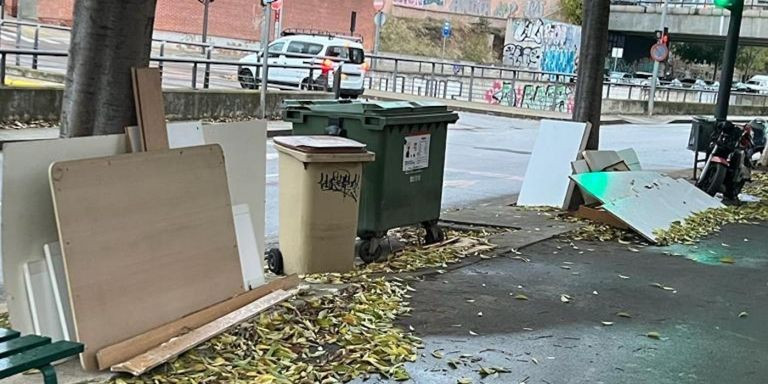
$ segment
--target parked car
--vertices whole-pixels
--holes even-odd
[[[623,72],[613,72],[609,73],[609,82],[611,83],[624,84],[628,84],[632,83],[633,78],[631,74]]]
[[[353,37],[345,37],[327,33],[297,34],[287,31],[284,36],[273,41],[268,47],[268,62],[270,66],[268,72],[268,84],[275,85],[317,90],[322,89],[327,85],[328,89],[332,88],[333,80],[333,71],[342,65],[342,76],[340,88],[342,97],[356,97],[364,93],[364,78],[367,67],[365,60],[364,48],[360,40]],[[238,71],[238,80],[243,88],[254,89],[261,83],[258,67],[245,65]],[[308,64],[329,66],[328,71],[318,69],[312,70],[308,68],[285,68],[280,65],[302,66]],[[261,54],[257,53],[247,56],[239,61],[245,64],[261,62]],[[330,72],[326,77],[322,72]]]
[[[757,93],[768,93],[768,75],[754,75],[746,82],[746,86],[750,92]]]

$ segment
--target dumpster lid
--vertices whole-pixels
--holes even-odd
[[[322,136],[279,136],[274,138],[275,146],[278,151],[289,155],[300,161],[307,163],[312,162],[369,162],[374,160],[374,153],[365,150],[366,145],[353,140],[341,137],[324,135]]]
[[[452,113],[447,107],[447,105],[436,101],[390,101],[368,100],[285,100],[283,106],[287,109],[301,109],[318,112],[324,112],[360,114],[366,114],[370,113],[374,114],[385,115],[423,114],[428,113]]]

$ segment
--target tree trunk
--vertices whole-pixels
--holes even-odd
[[[605,59],[607,52],[608,27],[610,8],[610,0],[585,0],[583,7],[583,21],[578,70],[578,78],[575,95],[575,105],[573,115],[573,121],[590,122],[592,126],[588,142],[587,149],[598,149],[599,142],[600,126]]]
[[[67,73],[60,122],[60,136],[67,137],[122,133],[126,125],[136,125],[131,76],[131,68],[149,65],[156,0],[76,0],[74,7],[74,24],[72,30]]]

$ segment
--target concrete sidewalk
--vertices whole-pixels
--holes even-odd
[[[571,120],[571,114],[560,112],[512,107],[495,104],[491,104],[480,102],[472,102],[439,98],[434,98],[403,93],[384,92],[366,88],[364,97],[382,100],[423,101],[433,101],[445,104],[452,110],[494,115],[513,118],[534,119]],[[615,124],[633,124],[656,125],[688,123],[692,122],[695,116],[691,115],[667,116],[615,115],[602,115],[601,123],[606,125]],[[729,116],[730,120],[736,122],[747,122],[758,116]]]

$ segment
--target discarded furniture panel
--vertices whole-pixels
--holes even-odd
[[[126,155],[53,163],[50,168],[50,179],[60,240],[66,268],[77,340],[87,345],[80,361],[86,370],[97,370],[96,351],[182,317],[244,292],[222,149],[218,144],[172,150],[158,150]]]
[[[538,135],[527,168],[517,205],[522,206],[551,206],[561,208],[568,204],[571,195],[574,189],[568,178],[572,173],[571,162],[579,159],[580,155],[584,150],[589,135],[590,127],[589,123],[542,120]]]
[[[48,177],[48,170],[52,161],[73,160],[126,153],[126,136],[121,134],[74,138],[10,143],[5,144],[3,149],[2,228],[2,256],[4,284],[7,294],[9,314],[12,326],[23,333],[34,333],[28,302],[25,292],[22,270],[24,263],[43,259],[42,249],[44,245],[58,240],[58,236]]]
[[[132,68],[132,81],[137,119],[143,143],[142,149],[147,151],[168,149],[169,145],[166,127],[164,104],[162,90],[162,78],[159,68]]]
[[[70,300],[68,294],[68,286],[66,278],[66,272],[59,242],[55,242],[44,245],[44,252],[53,291],[57,314],[61,325],[64,340],[75,341],[74,323],[72,316]]]
[[[617,151],[618,156],[628,165],[630,171],[641,171],[642,167],[638,156],[636,152],[633,148],[629,148]]]
[[[58,315],[51,281],[46,261],[42,259],[25,263],[23,268],[24,278],[35,334],[48,337],[56,341],[65,339]]]
[[[603,203],[605,203],[630,196],[659,183],[670,183],[675,180],[658,172],[646,171],[639,171],[637,172],[594,172],[578,174],[570,176],[583,192]]]

